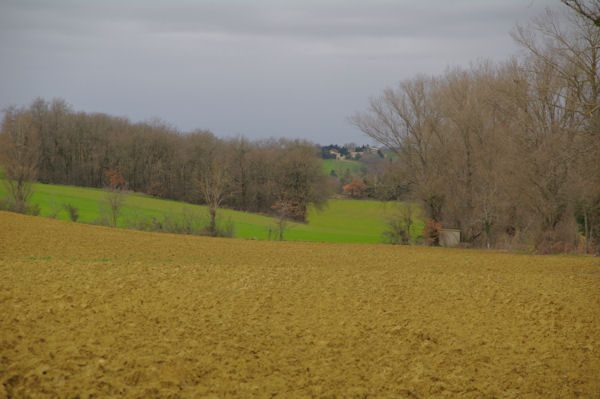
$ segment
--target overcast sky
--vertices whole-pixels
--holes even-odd
[[[420,73],[439,75],[449,66],[464,65],[479,59],[505,60],[518,50],[508,34],[517,22],[524,23],[548,7],[561,8],[558,0],[398,0],[244,1],[240,0],[114,1],[53,1],[0,0],[0,107],[30,104],[34,98],[63,98],[77,110],[106,113],[139,121],[158,118],[185,132],[198,128],[211,130],[220,137],[243,136],[255,139],[273,137],[304,138],[321,144],[368,143],[368,139],[346,121],[351,114],[366,108],[369,97],[378,95],[383,89]]]

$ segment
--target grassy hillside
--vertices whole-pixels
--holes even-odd
[[[323,160],[323,167],[325,172],[329,175],[333,169],[336,172],[337,176],[343,176],[347,170],[352,174],[359,174],[363,167],[359,161],[349,160],[338,160],[331,159],[327,160]]]
[[[377,243],[382,241],[382,233],[385,229],[386,218],[395,211],[394,204],[371,201],[332,200],[322,211],[310,209],[307,224],[290,223],[285,235],[285,240],[305,241],[363,243]],[[55,213],[57,219],[70,220],[64,205],[70,204],[79,209],[79,222],[94,223],[100,216],[101,203],[105,200],[106,192],[99,189],[40,184],[35,184],[32,201],[41,207],[41,216],[49,217]],[[162,200],[139,194],[128,194],[117,226],[127,228],[131,226],[131,221],[137,218],[151,216],[160,217],[165,214],[171,214],[180,218],[182,214],[207,217],[206,207],[167,200]],[[269,238],[269,230],[275,229],[275,220],[267,216],[223,209],[218,212],[222,221],[230,220],[234,225],[236,237],[250,239],[254,238],[264,240]],[[0,196],[4,195],[3,188],[0,184]],[[420,224],[417,230],[423,229]]]

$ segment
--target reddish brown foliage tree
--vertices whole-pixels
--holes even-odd
[[[441,225],[434,220],[430,220],[426,225],[423,234],[428,244],[436,246],[439,246],[439,242],[441,231]]]
[[[124,178],[118,169],[109,169],[104,172],[106,181],[107,181],[110,188],[115,189],[121,189],[125,188],[126,184],[126,182]]]
[[[147,194],[154,196],[154,197],[163,198],[167,197],[168,193],[168,191],[164,184],[160,182],[154,182],[150,184],[146,190]]]
[[[303,220],[306,216],[306,208],[300,201],[296,200],[278,200],[275,204],[270,207],[279,215],[281,215],[285,218],[288,218],[296,220]]]
[[[354,179],[353,181],[348,184],[343,186],[343,192],[347,194],[350,194],[352,197],[359,198],[363,197],[367,188],[365,184],[359,179]]]

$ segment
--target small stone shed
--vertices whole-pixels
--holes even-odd
[[[441,229],[439,241],[440,246],[447,247],[457,247],[460,243],[460,229]]]

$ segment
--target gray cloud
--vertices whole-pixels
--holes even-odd
[[[507,33],[517,21],[524,22],[555,2],[512,0],[465,1],[433,0],[418,2],[404,0],[392,1],[171,1],[0,1],[0,106],[29,103],[36,96],[64,98],[79,109],[127,116],[136,121],[158,116],[182,129],[208,128],[221,136],[241,134],[256,138],[273,136],[304,137],[322,143],[367,140],[346,123],[346,116],[365,107],[369,96],[376,95],[383,88],[419,73],[438,74],[449,65],[463,65],[478,58],[505,59],[517,49]]]

